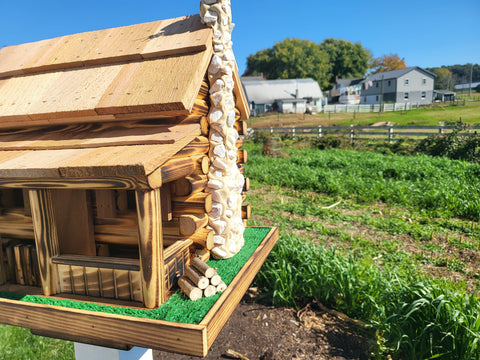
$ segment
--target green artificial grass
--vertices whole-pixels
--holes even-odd
[[[215,296],[204,298],[194,302],[179,291],[173,294],[169,300],[158,308],[150,310],[146,309],[135,309],[126,307],[102,305],[96,303],[68,300],[62,300],[53,298],[31,295],[27,295],[8,292],[0,292],[0,297],[15,300],[23,301],[33,303],[50,305],[122,315],[192,324],[199,324],[221,295],[221,293],[217,293]],[[216,268],[218,273],[228,286],[246,262],[252,255],[271,229],[269,228],[246,228],[244,235],[245,240],[245,244],[239,253],[230,259],[222,260],[211,260],[207,262],[211,267]]]

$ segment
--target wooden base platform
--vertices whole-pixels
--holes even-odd
[[[25,302],[0,298],[0,323],[30,328],[34,334],[113,348],[127,349],[133,346],[155,349],[202,357],[206,354],[226,322],[238,304],[273,247],[278,239],[278,228],[272,228],[258,247],[207,314],[198,325],[194,325],[119,315]]]

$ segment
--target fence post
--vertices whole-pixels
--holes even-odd
[[[322,127],[320,124],[318,127],[318,137],[321,138],[322,136]]]
[[[439,134],[443,134],[444,132],[444,124],[443,122],[439,124]]]
[[[270,127],[270,133],[273,133],[273,127]]]
[[[292,127],[292,138],[295,138],[295,127]]]
[[[352,145],[354,141],[354,125],[352,125],[354,124],[350,125],[350,139]]]
[[[393,141],[393,126],[390,126],[389,129],[389,133],[388,135],[390,145]]]

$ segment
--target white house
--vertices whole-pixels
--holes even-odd
[[[242,82],[252,114],[257,115],[261,113],[272,111],[277,111],[285,113],[303,113],[308,112],[315,113],[322,111],[322,104],[323,94],[317,82],[311,78],[303,79],[266,80],[256,77],[253,79],[249,77],[241,77]]]

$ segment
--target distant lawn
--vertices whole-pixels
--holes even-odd
[[[257,128],[285,126],[316,126],[320,125],[325,126],[337,125],[341,126],[358,125],[370,125],[379,122],[390,122],[396,125],[437,125],[441,122],[455,122],[460,120],[470,124],[480,124],[480,101],[472,102],[467,101],[465,106],[445,106],[442,104],[433,104],[431,107],[411,110],[403,112],[365,113],[355,113],[319,114],[315,115],[301,114],[271,114],[258,117],[252,117],[247,122],[249,127]]]

